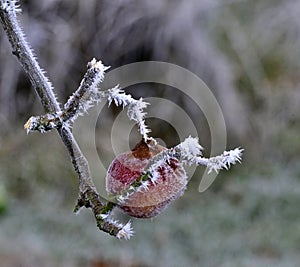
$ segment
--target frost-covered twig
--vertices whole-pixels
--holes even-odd
[[[65,121],[69,120],[73,121],[80,115],[82,115],[87,112],[87,110],[93,106],[93,104],[101,100],[99,99],[100,91],[100,83],[103,81],[105,72],[107,70],[111,67],[107,66],[104,66],[101,61],[97,61],[94,57],[87,65],[88,69],[81,82],[79,87],[68,100],[64,106]]]
[[[224,151],[221,155],[209,158],[202,157],[202,148],[198,142],[198,138],[188,137],[180,144],[173,148],[168,150],[168,154],[175,157],[184,163],[190,165],[202,165],[208,167],[208,172],[215,171],[218,173],[219,170],[224,169],[229,170],[230,166],[236,164],[238,161],[240,164],[243,150],[242,148],[237,148],[233,150],[228,151]]]
[[[160,175],[159,170],[160,166],[163,166],[165,162],[169,162],[173,158],[178,160],[185,164],[192,165],[202,165],[208,167],[208,174],[212,171],[219,172],[219,170],[224,169],[228,170],[230,166],[242,161],[241,160],[243,149],[237,148],[233,150],[228,151],[224,151],[221,155],[209,158],[202,157],[202,153],[203,147],[198,143],[198,138],[188,137],[183,142],[172,148],[168,149],[162,151],[152,158],[150,160],[147,167],[145,168],[140,177],[114,197],[118,203],[122,203],[126,200],[133,194],[142,190],[146,190],[150,184],[155,184],[157,179]]]
[[[86,113],[89,108],[93,106],[93,104],[101,100],[102,95],[99,89],[99,85],[103,80],[105,71],[110,68],[103,65],[101,61],[97,61],[96,59],[92,59],[87,65],[88,69],[83,78],[81,82],[79,87],[68,100],[64,106],[63,110],[61,111],[38,116],[33,116],[25,123],[24,127],[27,132],[34,131],[39,131],[43,133],[56,128],[57,129],[63,126],[69,128],[71,124],[77,117]]]
[[[195,157],[194,160],[196,165],[203,165],[207,167],[209,171],[207,172],[209,173],[213,171],[217,172],[218,174],[219,170],[224,169],[228,170],[229,169],[231,165],[235,165],[237,162],[241,163],[242,152],[245,150],[239,147],[229,151],[224,151],[221,155],[214,157],[209,158],[199,157]]]
[[[123,238],[127,240],[134,234],[134,232],[131,226],[131,222],[130,221],[125,224],[123,224],[111,218],[111,214],[112,210],[116,207],[116,204],[112,202],[107,202],[106,204],[102,204],[99,198],[99,195],[94,191],[89,189],[84,192],[86,193],[81,193],[81,195],[76,206],[75,207],[73,212],[78,213],[81,207],[91,208],[93,212],[99,229],[111,235],[115,236],[119,239]]]
[[[150,184],[150,182],[152,179],[152,173],[149,171],[144,171],[141,175],[140,177],[139,177],[131,184],[126,188],[117,194],[113,196],[112,197],[112,201],[114,201],[119,204],[122,204],[126,200],[132,195],[136,192],[142,191],[143,190],[147,191]]]
[[[64,111],[37,116],[33,116],[25,123],[24,127],[28,132],[35,131],[45,132],[55,128],[59,128],[63,126],[69,127],[71,122],[73,122],[78,116],[83,114],[96,103],[102,101],[103,99],[107,99],[109,104],[113,103],[117,106],[122,106],[123,108],[127,108],[127,114],[129,118],[137,123],[139,131],[145,141],[152,139],[148,136],[150,130],[145,123],[144,118],[146,114],[144,110],[147,107],[148,103],[144,102],[142,98],[138,99],[134,99],[130,94],[126,94],[119,86],[103,91],[100,90],[100,84],[103,80],[105,72],[109,67],[104,66],[101,62],[94,59],[87,65],[90,67],[84,77],[77,91],[72,95],[64,106]]]
[[[1,9],[9,13],[20,13],[21,11],[20,7],[18,3],[18,0],[1,0],[0,3],[0,9]]]
[[[33,120],[27,124],[27,128],[32,124],[37,125],[38,130],[45,131],[52,127],[57,128],[59,134],[70,155],[74,168],[78,175],[79,181],[79,199],[75,209],[77,211],[84,206],[92,209],[99,229],[119,238],[129,239],[133,232],[131,228],[130,222],[124,225],[110,219],[109,214],[115,205],[110,203],[104,204],[100,201],[99,195],[93,183],[90,172],[88,163],[81,151],[72,133],[68,127],[53,127],[55,125],[59,125],[63,123],[62,114],[59,104],[55,97],[52,85],[48,80],[44,72],[40,67],[30,47],[26,41],[22,30],[17,20],[16,15],[20,11],[17,1],[9,0],[0,0],[0,15],[1,23],[7,35],[13,49],[13,53],[18,59],[23,68],[30,78],[32,84],[40,98],[43,106],[45,110],[48,114],[42,116],[41,119],[45,122],[43,126],[38,126],[40,120]],[[81,109],[80,105],[76,102],[77,96],[73,95],[73,100],[68,103],[66,107],[72,111]],[[84,89],[80,90],[83,84],[79,88],[78,93],[82,93]],[[97,63],[95,66],[89,66],[98,69]],[[101,81],[101,74],[99,78]]]
[[[139,131],[146,142],[149,138],[148,135],[151,131],[145,123],[144,116],[145,118],[146,112],[143,110],[149,105],[146,101],[145,103],[142,98],[138,99],[138,100],[133,98],[130,94],[126,94],[119,86],[116,86],[105,93],[108,99],[109,103],[109,105],[113,102],[114,102],[116,106],[122,106],[123,108],[127,107],[127,114],[130,120],[131,120],[135,121],[138,125]]]

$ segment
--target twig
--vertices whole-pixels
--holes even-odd
[[[56,99],[52,86],[44,72],[40,67],[36,59],[32,50],[26,40],[23,32],[17,20],[16,13],[20,12],[19,6],[17,5],[17,1],[10,0],[0,0],[0,20],[12,47],[13,54],[15,55],[25,71],[28,75],[33,86],[40,98],[43,107],[46,113],[61,113],[60,105]],[[100,197],[92,180],[87,160],[81,151],[70,129],[61,125],[57,129],[60,136],[69,153],[74,167],[79,179],[79,199],[74,211],[78,211],[82,207],[91,208],[97,221],[97,226],[104,231],[119,238],[129,239],[133,232],[131,228],[130,222],[124,225],[109,219],[108,215],[114,207],[116,205],[109,202],[105,205],[100,201]],[[73,106],[69,102],[65,105],[70,109],[79,108],[76,105],[76,96],[74,96]],[[83,87],[91,85],[88,83],[80,85]],[[99,73],[94,72],[96,78]]]
[[[111,197],[118,203],[122,203],[126,200],[133,194],[143,190],[147,190],[150,184],[155,184],[160,174],[158,170],[164,163],[169,162],[173,159],[176,159],[181,162],[185,164],[194,165],[202,165],[207,167],[209,171],[208,172],[214,171],[218,173],[219,170],[224,169],[228,170],[230,166],[236,164],[236,162],[241,162],[241,158],[243,150],[244,149],[238,148],[229,151],[225,151],[220,155],[214,157],[208,158],[202,157],[202,148],[198,141],[198,138],[188,137],[183,142],[176,146],[172,148],[163,150],[152,158],[151,158],[141,174],[134,182],[130,184],[120,192]]]
[[[89,68],[76,92],[69,98],[62,111],[54,113],[49,113],[42,115],[30,117],[24,126],[28,133],[32,131],[46,132],[56,128],[60,128],[64,124],[67,128],[79,115],[83,115],[95,102],[99,102],[103,99],[107,99],[110,106],[112,102],[117,106],[122,106],[123,108],[127,108],[127,114],[129,119],[134,121],[137,123],[139,131],[144,141],[152,141],[156,143],[155,139],[148,136],[151,131],[145,123],[145,116],[146,114],[145,109],[149,103],[145,102],[142,98],[138,99],[134,99],[131,95],[124,92],[118,85],[105,91],[100,91],[99,84],[104,79],[104,73],[109,67],[104,66],[101,62],[94,59],[88,64]]]
[[[88,69],[81,82],[79,87],[68,100],[64,106],[63,110],[58,112],[48,113],[43,115],[35,116],[30,117],[24,126],[28,133],[31,131],[38,131],[43,133],[56,128],[56,129],[61,128],[64,123],[64,127],[71,127],[71,125],[79,115],[83,115],[95,102],[99,102],[101,98],[101,93],[99,89],[99,83],[103,82],[104,74],[105,70],[109,69],[109,67],[104,66],[101,61],[96,61],[96,59],[92,59],[92,61],[88,63]]]

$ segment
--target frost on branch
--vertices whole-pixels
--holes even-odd
[[[138,99],[134,99],[130,94],[126,94],[122,89],[117,86],[111,89],[104,91],[100,90],[100,84],[103,80],[105,75],[105,71],[111,67],[104,66],[101,61],[97,61],[94,59],[88,63],[88,69],[79,87],[67,101],[62,112],[47,114],[39,116],[34,116],[29,119],[23,127],[28,131],[26,132],[35,131],[45,132],[55,128],[59,128],[63,126],[70,127],[71,123],[74,122],[77,117],[84,114],[97,103],[106,98],[110,106],[112,102],[117,106],[122,106],[123,108],[127,108],[127,114],[130,120],[135,121],[138,125],[138,129],[144,140],[149,140],[148,134],[150,133],[150,129],[146,125],[144,120],[146,113],[144,110],[147,107],[148,103],[144,102],[142,98]]]
[[[219,156],[208,158],[202,157],[202,146],[198,143],[198,138],[188,137],[183,142],[172,148],[163,150],[151,158],[139,177],[116,195],[114,196],[116,203],[122,204],[137,192],[143,192],[147,193],[149,185],[156,185],[158,180],[161,176],[160,169],[166,162],[170,162],[175,159],[185,164],[192,165],[202,165],[207,167],[209,173],[212,171],[219,172],[219,170],[224,169],[228,170],[230,166],[238,162],[240,163],[243,150],[244,149],[238,148],[229,151],[225,151]],[[151,146],[151,140],[147,143]]]
[[[59,128],[63,126],[70,127],[70,124],[79,116],[84,114],[90,108],[101,99],[101,96],[99,88],[99,84],[103,81],[105,72],[109,67],[103,65],[101,61],[96,61],[96,59],[92,59],[92,61],[88,63],[88,69],[81,82],[79,87],[68,100],[64,106],[63,111],[54,113],[31,117],[26,123],[24,127],[27,131],[27,133],[31,131],[36,131],[45,132],[55,128]]]
[[[187,137],[183,142],[176,146],[175,150],[176,150],[180,151],[182,160],[189,164],[192,164],[193,159],[198,156],[201,156],[202,154],[203,147],[198,143],[198,138]]]
[[[164,150],[152,158],[149,162],[148,166],[144,170],[139,178],[137,179],[124,190],[121,191],[116,197],[117,202],[122,203],[135,193],[143,190],[147,191],[149,184],[155,184],[160,174],[158,170],[165,162],[169,162],[173,157],[185,164],[192,165],[202,165],[207,167],[209,173],[213,171],[218,172],[222,169],[228,170],[230,166],[241,162],[241,160],[243,149],[239,148],[232,150],[228,151],[224,151],[221,155],[209,158],[202,157],[202,153],[203,147],[198,143],[198,138],[188,137],[183,142],[172,148]]]
[[[129,240],[134,233],[133,229],[132,228],[130,220],[129,222],[128,220],[127,225],[126,223],[118,233],[116,236],[118,239],[123,239],[123,238],[127,240]]]
[[[68,100],[64,106],[64,110],[66,114],[66,118],[71,119],[69,120],[74,121],[78,116],[82,115],[88,111],[93,105],[101,100],[100,88],[99,85],[103,81],[105,73],[110,67],[108,66],[104,66],[101,61],[97,61],[94,57],[91,62],[88,63],[88,70],[81,82],[79,87]]]
[[[17,0],[1,0],[0,3],[0,9],[1,9],[9,13],[17,13],[21,12],[21,10]]]
[[[202,157],[202,153],[203,147],[198,143],[198,138],[188,137],[183,142],[172,148],[165,150],[161,152],[152,159],[146,171],[149,172],[151,177],[155,176],[154,170],[160,165],[163,161],[168,160],[173,157],[179,160],[185,164],[192,165],[202,165],[206,166],[209,170],[210,173],[213,170],[217,172],[222,169],[228,170],[231,166],[238,162],[240,163],[243,150],[242,148],[237,148],[233,150],[228,151],[224,151],[221,155],[214,157],[208,158]]]
[[[27,134],[31,131],[35,130],[40,132],[43,133],[55,128],[61,127],[63,123],[62,112],[58,112],[53,114],[49,113],[44,115],[30,117],[28,121],[25,123],[24,128],[27,132]]]
[[[208,167],[209,171],[209,173],[213,170],[217,172],[223,168],[227,170],[231,167],[229,166],[236,164],[237,162],[241,163],[241,158],[243,150],[244,149],[238,148],[236,148],[236,149],[228,151],[224,151],[222,155],[214,157],[207,159],[207,162],[206,166]],[[201,161],[201,159],[199,159],[199,163],[197,164],[202,164]]]
[[[107,100],[108,98],[109,106],[113,101],[117,107],[122,105],[123,108],[127,107],[127,114],[129,119],[135,121],[138,125],[139,131],[141,134],[144,140],[148,140],[149,139],[148,135],[151,131],[147,126],[144,119],[146,114],[147,113],[143,110],[149,105],[146,101],[145,103],[142,98],[141,98],[137,100],[133,98],[130,94],[126,94],[119,86],[116,86],[105,93],[107,96]]]
[[[202,148],[198,142],[197,138],[188,137],[183,142],[172,149],[169,150],[170,154],[174,154],[174,150],[176,156],[184,163],[191,165],[204,165],[209,169],[209,173],[214,170],[218,173],[219,170],[224,169],[228,170],[230,166],[235,164],[237,162],[241,163],[241,158],[243,150],[244,149],[238,148],[229,151],[225,151],[220,155],[215,157],[207,158],[203,157],[201,152]]]

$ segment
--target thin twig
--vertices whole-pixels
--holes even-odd
[[[99,84],[103,81],[105,72],[109,67],[104,66],[101,61],[97,61],[94,59],[88,63],[88,69],[83,78],[81,82],[79,87],[68,100],[61,111],[37,116],[33,116],[25,123],[24,127],[28,133],[32,131],[38,131],[42,133],[49,131],[56,128],[56,129],[61,128],[64,124],[64,127],[71,127],[73,123],[77,117],[86,113],[89,108],[93,106],[93,104],[99,102],[101,98],[101,93],[99,89]]]

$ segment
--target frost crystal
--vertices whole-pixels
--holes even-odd
[[[198,158],[196,159],[197,163],[202,165],[206,165],[209,170],[208,173],[212,171],[214,171],[218,173],[219,170],[224,169],[229,170],[230,166],[236,164],[236,162],[241,162],[241,158],[243,150],[244,149],[238,148],[236,148],[236,149],[228,151],[224,151],[221,155],[207,159],[205,158]]]
[[[64,107],[65,111],[72,113],[72,117],[70,119],[73,121],[79,116],[87,112],[93,105],[101,100],[102,95],[99,89],[99,84],[103,81],[105,73],[110,67],[108,66],[104,66],[101,61],[97,61],[94,57],[88,64],[88,70],[79,87],[68,100]]]
[[[126,225],[123,226],[121,230],[120,230],[116,236],[118,239],[122,239],[123,238],[127,240],[128,240],[133,236],[134,232],[131,226],[131,222],[129,220]]]
[[[21,12],[20,5],[19,7],[18,0],[1,0],[0,3],[0,8],[7,11],[8,12],[13,12],[17,13]]]
[[[203,165],[207,167],[209,172],[214,171],[218,173],[219,170],[224,169],[229,170],[230,166],[235,164],[237,162],[241,163],[241,158],[243,150],[244,149],[238,148],[228,151],[224,151],[221,155],[214,157],[208,158],[202,157],[202,146],[198,142],[198,138],[188,137],[181,143],[173,148],[168,149],[161,152],[154,157],[149,164],[146,171],[150,174],[150,180],[155,184],[156,179],[159,174],[157,172],[157,168],[166,161],[169,161],[172,157],[177,159],[186,164],[193,165]]]
[[[109,213],[104,213],[106,214],[101,214],[99,215],[101,219],[105,220],[106,219],[109,217]]]
[[[194,138],[190,136],[187,138],[181,143],[175,147],[175,151],[176,149],[180,151],[181,155],[182,158],[187,160],[188,161],[192,161],[195,157],[203,155],[202,154],[203,147],[199,144],[198,139],[199,138]]]
[[[107,98],[109,103],[109,106],[113,101],[117,107],[122,105],[123,108],[127,107],[127,114],[130,120],[131,120],[135,121],[138,125],[139,131],[145,140],[149,139],[148,135],[150,132],[150,130],[145,123],[144,119],[146,114],[147,113],[143,111],[147,107],[148,103],[143,101],[143,99],[141,98],[137,100],[133,98],[130,94],[126,94],[119,86],[113,87],[115,88],[110,89],[106,92],[103,94],[107,94]]]
[[[226,164],[229,168],[232,163],[233,165],[237,162],[241,163],[239,162],[241,162],[242,151],[243,153],[244,149],[241,149],[240,147],[230,151],[225,151],[223,154],[225,164]]]

